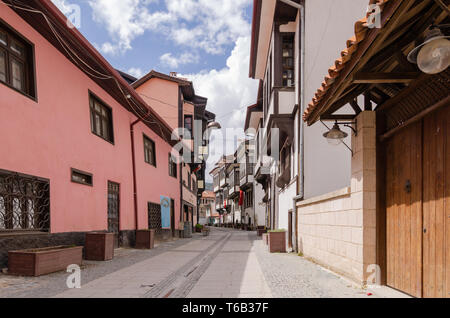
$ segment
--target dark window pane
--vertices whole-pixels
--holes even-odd
[[[191,136],[190,137],[192,138],[193,125],[192,120],[193,122],[192,116],[188,115],[189,116],[185,116],[184,121],[184,125],[185,129],[187,129],[190,133]]]
[[[152,140],[144,135],[144,156],[145,162],[149,163],[150,164],[156,166],[155,143],[154,145],[154,142]]]
[[[112,117],[111,109],[98,100],[93,96],[91,94],[90,99],[91,123],[91,128],[93,133],[97,135],[110,142],[114,141]]]
[[[72,173],[71,178],[72,182],[89,185],[91,185],[93,184],[93,180],[92,175],[88,174],[89,173],[84,173],[80,171],[74,170],[72,170]]]
[[[0,81],[6,82],[6,54],[4,51],[0,51]]]
[[[19,90],[23,91],[24,89],[24,68],[23,64],[13,59],[11,64],[12,82],[13,87]]]
[[[25,52],[24,46],[20,44],[16,41],[12,41],[11,44],[11,48],[12,52],[21,57],[23,57]]]
[[[0,31],[0,44],[6,46],[7,46],[7,37],[5,32],[1,30]]]

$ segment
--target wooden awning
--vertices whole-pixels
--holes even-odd
[[[408,62],[406,56],[423,38],[425,33],[432,24],[444,24],[449,23],[449,17],[443,8],[434,0],[391,0],[377,1],[371,0],[370,4],[379,3],[381,10],[381,28],[369,28],[367,24],[367,17],[355,23],[355,36],[347,41],[347,49],[341,52],[341,56],[329,70],[329,73],[302,116],[309,126],[319,120],[350,120],[363,110],[387,111],[392,104],[407,103],[409,107],[404,106],[401,117],[398,113],[396,118],[391,118],[390,128],[400,125],[410,116],[414,116],[413,109],[426,108],[449,95],[448,70],[433,76],[424,74],[419,71],[416,65]],[[334,114],[348,103],[353,111],[348,114]],[[356,98],[361,95],[365,96],[363,105],[359,105]],[[425,90],[424,96],[418,96]]]

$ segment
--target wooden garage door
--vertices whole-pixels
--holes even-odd
[[[386,145],[386,181],[387,283],[390,286],[417,297],[450,297],[450,234],[448,230],[450,223],[450,161],[450,106],[428,116],[424,120],[402,130],[388,141]]]
[[[450,106],[429,116],[424,120],[423,139],[423,257],[423,297],[450,297],[450,231],[448,230],[450,226],[450,189],[449,185],[450,181]]]

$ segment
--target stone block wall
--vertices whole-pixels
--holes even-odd
[[[303,255],[336,272],[363,284],[367,281],[368,273],[368,266],[376,263],[376,169],[375,112],[365,110],[356,117],[357,125],[357,135],[352,134],[352,144],[353,154],[351,163],[352,167],[351,187],[342,189],[317,197],[297,202],[298,224],[298,246]]]

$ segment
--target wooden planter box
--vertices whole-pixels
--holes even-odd
[[[154,247],[155,230],[154,229],[151,229],[147,230],[140,230],[136,231],[136,246],[134,246],[138,249],[153,249]]]
[[[85,246],[85,260],[103,261],[112,260],[114,255],[114,233],[98,232],[93,232],[89,233],[86,233]]]
[[[52,247],[33,249],[29,249],[13,251],[8,251],[8,273],[13,275],[28,276],[39,276],[59,271],[66,270],[69,265],[74,264],[81,265],[82,261],[82,256],[83,246],[56,246]]]
[[[286,251],[286,232],[270,232],[268,233],[269,251],[270,253],[274,253],[278,252],[285,253]]]

